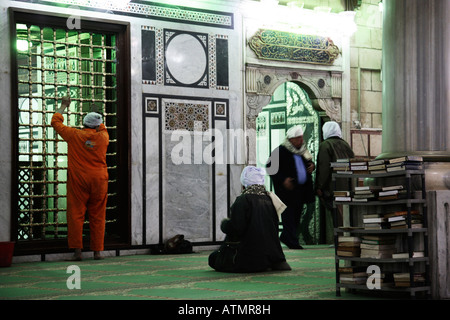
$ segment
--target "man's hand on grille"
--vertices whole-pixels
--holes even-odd
[[[62,99],[61,105],[56,111],[57,113],[61,113],[62,114],[66,108],[70,105],[71,100],[69,96],[64,96]]]

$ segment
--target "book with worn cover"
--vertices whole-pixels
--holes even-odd
[[[393,217],[396,216],[403,216],[408,214],[408,211],[397,211],[393,212],[384,214],[384,217],[387,218]],[[418,215],[420,214],[418,210],[411,210],[411,215]]]
[[[402,185],[395,185],[391,186],[385,186],[381,188],[381,191],[385,191],[398,190],[403,190],[404,188],[404,186]]]
[[[410,156],[406,156],[394,158],[388,160],[388,163],[395,163],[400,162],[411,161],[422,162],[424,157],[418,156],[408,155]]]
[[[383,165],[387,162],[386,161],[385,159],[379,159],[377,160],[372,160],[368,161],[368,165],[370,166]]]
[[[403,253],[396,253],[392,255],[392,258],[397,259],[409,258],[409,253],[405,252],[401,252]],[[422,251],[418,251],[420,252],[413,252],[413,258],[424,257],[424,252]]]
[[[335,197],[347,197],[351,196],[351,192],[349,191],[334,191],[333,194]]]

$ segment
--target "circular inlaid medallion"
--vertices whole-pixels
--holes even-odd
[[[180,34],[173,37],[167,45],[166,52],[166,58],[167,68],[175,80],[184,84],[193,84],[201,80],[206,72],[207,60],[207,56],[204,47],[199,39],[189,34]]]

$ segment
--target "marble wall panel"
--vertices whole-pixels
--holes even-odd
[[[163,187],[163,239],[165,240],[177,234],[183,234],[187,240],[204,241],[211,241],[212,235],[212,186],[211,182],[212,172],[212,167],[207,164],[175,164],[172,160],[171,151],[180,142],[171,140],[171,131],[165,131],[164,136]]]
[[[143,220],[147,244],[160,243],[177,234],[183,234],[191,242],[213,242],[223,240],[224,235],[220,230],[220,222],[227,217],[230,204],[230,173],[228,161],[228,149],[229,101],[222,99],[206,99],[170,96],[154,96],[150,94],[143,94],[142,98],[145,133],[144,141],[145,149],[144,163],[145,181],[145,216]]]
[[[160,133],[159,126],[159,119],[155,117],[147,117],[145,126],[146,130],[145,135],[146,136],[145,143],[146,156],[145,159],[145,185],[146,183],[145,204],[146,208],[145,213],[145,231],[146,235],[145,239],[147,244],[158,243],[159,239],[160,214],[160,198],[161,188],[159,176],[160,174],[160,158],[159,137]]]
[[[156,62],[157,64],[156,55],[156,32],[155,28],[150,29],[143,28],[141,33],[142,55],[142,78],[152,82],[152,83],[156,83],[156,74],[157,76],[156,67]]]
[[[222,220],[228,217],[230,204],[229,201],[229,190],[228,186],[230,177],[227,163],[225,161],[224,163],[215,165],[215,223],[216,233],[215,237],[217,241],[222,241],[226,235],[221,231],[220,226]],[[225,121],[215,121],[215,129],[222,133],[222,136],[225,137],[226,133],[227,125]],[[227,151],[228,147],[226,139],[222,139],[222,154],[224,159],[227,159],[228,155]],[[219,145],[216,145],[216,149],[220,147]]]

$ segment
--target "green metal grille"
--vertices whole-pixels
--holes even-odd
[[[70,95],[72,102],[65,117],[65,123],[70,126],[81,128],[83,116],[90,111],[93,103],[99,106],[111,138],[107,156],[108,169],[110,177],[107,211],[107,225],[115,222],[116,180],[117,132],[116,53],[116,35],[71,30],[39,25],[16,23],[17,45],[16,55],[18,82],[18,102],[17,107],[18,117],[18,173],[18,241],[41,239],[60,239],[67,236],[66,209],[67,145],[50,125],[52,116],[60,104],[63,96]]]

